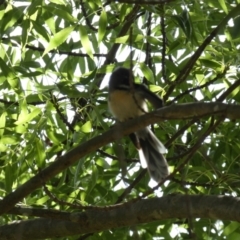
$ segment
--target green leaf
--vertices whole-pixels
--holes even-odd
[[[0,58],[0,67],[1,71],[6,78],[10,78],[11,79],[15,78],[15,75],[11,68],[10,68],[2,58]]]
[[[156,85],[150,85],[149,88],[152,92],[160,92],[165,90],[160,86]]]
[[[83,168],[86,159],[85,157],[81,159],[80,159],[77,165],[76,170],[74,174],[74,186],[77,187],[79,183],[79,177],[82,172],[84,168],[84,166]]]
[[[24,61],[22,64],[22,66],[28,69],[31,68],[41,68],[41,64],[39,62],[33,61]]]
[[[204,58],[200,58],[201,65],[211,68],[215,70],[219,69],[220,70],[222,66],[220,63],[212,59]]]
[[[175,15],[172,17],[178,24],[185,34],[186,35],[186,39],[187,41],[191,41],[193,38],[193,31],[191,19],[189,14],[188,10],[182,10],[184,11],[180,14],[182,15]]]
[[[88,36],[86,29],[86,26],[81,25],[80,24],[78,28],[79,30],[80,36],[80,40],[82,44],[83,47],[88,55],[92,58],[93,58],[92,48],[91,47],[91,43]]]
[[[127,35],[125,36],[119,37],[115,39],[114,40],[115,43],[119,43],[124,44],[128,42],[129,36]]]
[[[107,15],[105,10],[102,10],[101,15],[99,21],[98,37],[98,44],[100,44],[106,32],[107,22]]]
[[[140,68],[142,71],[144,75],[144,76],[148,81],[153,82],[154,82],[154,78],[155,79],[153,75],[152,71],[146,64],[142,63],[140,63]]]
[[[35,147],[36,155],[36,161],[39,167],[43,167],[42,166],[46,157],[45,150],[45,148],[43,144],[42,140],[38,139],[35,139],[36,149]]]
[[[38,10],[42,8],[42,0],[34,0],[34,2],[33,0],[27,9],[27,14],[30,16],[35,15],[35,14]]]
[[[54,14],[54,15],[59,17],[73,24],[77,22],[79,20],[75,18],[67,11],[66,12],[66,8],[62,6],[56,7],[54,5],[54,7],[50,5],[46,5],[48,6],[44,6],[44,10],[45,8],[49,13]]]
[[[12,89],[16,89],[18,91],[21,89],[20,80],[19,78],[9,77],[7,80],[9,84],[12,88]]]
[[[233,27],[229,27],[228,30],[230,33],[232,37],[232,39],[236,39],[240,37],[240,30],[239,32],[240,26],[240,16],[237,16],[234,20],[233,18],[234,24],[234,26]]]
[[[26,133],[27,131],[27,127],[23,125],[17,125],[15,129],[16,133],[23,134],[21,133]]]
[[[193,32],[190,16],[188,10],[184,10],[182,13],[182,17],[184,20],[184,28],[187,38],[191,39],[192,35],[192,30]]]
[[[57,33],[51,38],[48,46],[45,50],[43,54],[43,56],[53,49],[57,47],[63,43],[69,36],[72,31],[73,31],[75,27],[73,26],[69,27],[68,27],[62,30]]]
[[[21,18],[23,13],[21,8],[17,8],[9,9],[12,7],[11,4],[8,4],[8,6],[6,10],[6,12],[1,20],[1,32],[2,34],[9,28],[15,25],[19,18]]]
[[[6,152],[7,152],[8,148],[6,145],[1,143],[1,140],[0,142],[0,152],[3,152],[1,153]]]
[[[37,34],[43,39],[48,42],[49,41],[49,37],[48,32],[47,32],[45,27],[40,24],[38,23],[40,22],[35,21],[31,21],[31,25],[32,23],[33,25],[34,32],[35,30]]]
[[[59,137],[56,133],[57,132],[47,129],[47,133],[46,131],[48,137],[54,144],[59,145],[61,143]]]
[[[55,3],[61,5],[66,5],[66,2],[63,0],[50,0],[50,2]]]
[[[240,239],[240,234],[238,232],[234,232],[228,236],[227,240],[233,240]]]
[[[5,135],[1,137],[0,142],[3,144],[8,145],[6,144],[14,145],[19,143],[19,138],[17,136],[11,135]]]
[[[22,47],[24,48],[25,46],[28,42],[29,33],[30,29],[30,20],[28,19],[24,19],[24,21],[22,23],[23,28],[22,35]]]
[[[92,130],[92,128],[91,121],[87,121],[81,128],[82,132],[87,133],[91,132]]]
[[[218,0],[219,3],[222,8],[227,15],[228,13],[228,9],[226,5],[225,0]]]
[[[49,200],[49,196],[45,196],[41,198],[36,201],[35,204],[40,205],[44,204],[45,203]]]
[[[45,21],[47,25],[53,34],[57,33],[56,32],[55,20],[54,19],[52,16],[53,15],[49,13],[45,15],[48,15],[46,16],[46,20]]]
[[[240,224],[236,222],[232,222],[227,226],[226,226],[224,230],[224,234],[227,236],[232,233],[237,229],[240,227]]]
[[[89,182],[87,190],[87,195],[90,194],[90,193],[96,185],[98,177],[98,168],[93,164],[92,166],[91,179]]]
[[[33,111],[32,111],[28,114],[27,115],[25,111],[21,111],[20,116],[19,114],[18,120],[14,123],[17,125],[23,124],[29,122],[41,113],[41,109],[39,108],[34,108]]]
[[[3,112],[0,117],[0,135],[1,137],[4,133],[5,126],[6,122],[6,118],[7,114],[6,112]]]
[[[13,169],[12,164],[8,163],[5,168],[5,188],[6,192],[9,192],[7,193],[11,192],[14,179]]]
[[[0,10],[0,19],[3,19],[4,13],[5,15],[5,10]]]

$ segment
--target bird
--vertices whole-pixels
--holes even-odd
[[[146,100],[150,102],[154,108],[159,108],[163,107],[163,100],[155,94],[148,89],[145,85],[136,83],[134,81],[134,77],[131,70],[123,67],[119,67],[113,71],[110,77],[108,89],[108,106],[110,111],[117,121],[122,122],[132,119],[147,113],[148,112],[148,108]],[[145,163],[148,169],[150,176],[155,182],[159,183],[169,175],[168,163],[164,155],[167,151],[163,144],[155,135],[151,130],[149,126],[141,129],[136,132],[129,135],[132,141],[139,152],[140,161]]]

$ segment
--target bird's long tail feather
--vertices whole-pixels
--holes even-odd
[[[169,175],[168,165],[166,160],[163,154],[166,153],[166,149],[163,144],[159,141],[152,131],[148,128],[139,131],[137,134],[140,143],[142,154],[140,154],[140,158],[144,158],[145,161],[147,165],[149,173],[152,179],[159,183],[159,182],[165,178]]]

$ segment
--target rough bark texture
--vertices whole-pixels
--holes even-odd
[[[68,236],[92,232],[97,232],[109,229],[135,225],[138,224],[177,218],[202,218],[240,221],[240,198],[236,198],[224,196],[178,195],[169,195],[164,197],[134,201],[100,209],[94,209],[79,213],[68,213],[68,214],[59,212],[60,215],[63,214],[66,221],[62,220],[41,218],[33,220],[23,221],[0,227],[0,240],[6,239],[11,240],[43,239],[47,238]]]

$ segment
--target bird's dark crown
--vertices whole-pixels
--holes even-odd
[[[131,70],[126,68],[120,67],[113,72],[110,78],[109,85],[109,89],[112,90],[119,89],[128,88],[130,85],[130,76],[132,75]]]

